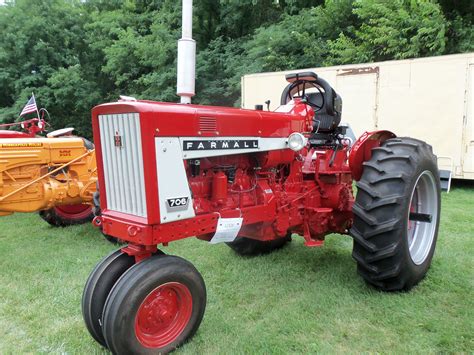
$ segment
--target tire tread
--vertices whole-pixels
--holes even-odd
[[[404,216],[403,212],[410,200],[411,195],[410,184],[416,178],[419,164],[436,165],[436,158],[433,154],[431,146],[419,140],[411,138],[393,138],[386,141],[382,146],[372,149],[372,159],[363,163],[363,173],[361,179],[355,184],[359,190],[353,208],[354,222],[350,230],[354,242],[352,255],[357,264],[358,273],[370,284],[384,291],[397,291],[410,288],[419,281],[410,276],[407,271],[405,249],[402,244]]]

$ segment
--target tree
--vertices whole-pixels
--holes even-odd
[[[88,41],[92,50],[97,51],[96,57],[101,59],[101,75],[105,75],[112,83],[107,96],[122,94],[127,94],[142,98],[164,100],[176,100],[175,90],[176,72],[176,44],[179,37],[181,13],[180,2],[167,0],[159,2],[150,2],[150,6],[136,6],[132,2],[117,9],[104,13],[96,10],[93,14],[93,20],[87,27],[89,32]],[[104,14],[106,19],[104,24]]]
[[[84,19],[78,7],[72,2],[53,0],[46,2],[40,2],[29,0],[18,0],[0,8],[0,26],[2,33],[0,40],[0,113],[1,118],[12,120],[11,114],[18,114],[31,92],[35,91],[40,102],[50,103],[50,90],[47,85],[47,80],[58,68],[71,66],[80,63],[79,55],[84,47],[81,35]]]
[[[243,63],[242,60],[243,53],[242,42],[237,40],[226,40],[222,37],[218,37],[210,43],[207,48],[199,52],[197,58],[196,79],[196,94],[195,101],[201,104],[208,104],[228,106],[234,105],[240,96],[240,75]]]
[[[321,6],[301,10],[297,15],[283,14],[281,21],[271,25],[259,27],[253,35],[234,40],[221,37],[211,42],[207,48],[198,55],[198,92],[197,99],[201,102],[219,104],[239,104],[240,90],[240,79],[242,75],[255,72],[285,70],[299,68],[321,66],[328,52],[326,42],[328,38],[337,38],[338,33],[346,28],[348,24],[352,23],[355,17],[352,13],[352,0],[334,0],[326,2],[325,6]]]
[[[474,20],[474,2],[471,0],[437,0],[441,6],[446,17],[451,20],[459,16],[463,18],[467,21],[472,23]]]
[[[451,21],[450,21],[447,33],[448,36],[446,48],[446,53],[452,54],[453,53],[461,53],[470,52],[474,51],[474,25],[472,21],[465,17],[455,14]]]
[[[262,27],[279,22],[283,14],[296,14],[303,9],[313,7],[322,4],[325,0],[201,0],[195,2],[195,37],[198,43],[199,49],[205,49],[214,40],[220,37],[225,40],[232,39],[232,40],[241,39],[253,34],[256,29]]]
[[[181,28],[181,1],[171,0],[15,0],[0,8],[0,121],[9,122],[15,119],[33,90],[39,104],[50,111],[54,128],[70,125],[75,126],[79,134],[91,137],[90,109],[99,103],[115,100],[120,93],[138,98],[176,102],[176,50]],[[194,2],[194,36],[198,43],[196,92],[195,103],[224,105],[239,105],[241,76],[248,73],[306,68],[345,63],[365,62],[474,51],[473,1],[468,0],[334,0],[201,0]]]
[[[446,20],[439,5],[435,2],[422,0],[417,1],[401,0],[386,1],[380,0],[366,0],[355,2],[353,12],[358,18],[360,26],[350,28],[339,35],[337,39],[328,41],[330,55],[325,64],[340,64],[422,57],[443,54],[446,46]]]
[[[101,91],[95,82],[85,79],[86,76],[83,71],[82,66],[78,64],[67,68],[60,68],[52,74],[47,83],[50,90],[51,104],[47,106],[51,114],[51,121],[49,122],[54,128],[68,127],[73,127],[82,135],[88,137],[92,137],[90,118],[90,112],[91,108],[101,102]]]

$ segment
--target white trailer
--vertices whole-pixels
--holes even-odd
[[[401,136],[417,137],[431,144],[438,159],[439,169],[452,170],[452,177],[462,179],[474,179],[474,53],[394,61],[306,69],[267,73],[252,74],[242,77],[242,107],[250,109],[271,99],[270,110],[279,107],[281,93],[286,85],[285,74],[302,71],[313,71],[329,82],[341,96],[343,101],[342,121],[350,124],[357,137],[367,130],[385,129],[390,130]]]

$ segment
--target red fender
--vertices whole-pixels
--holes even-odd
[[[363,162],[368,161],[371,157],[373,148],[378,147],[384,142],[388,139],[396,137],[395,133],[385,130],[366,132],[360,136],[358,140],[353,144],[349,157],[349,164],[353,178],[357,181],[361,178],[363,170]]]
[[[26,138],[31,137],[31,135],[27,133],[23,132],[6,130],[0,130],[0,138]]]

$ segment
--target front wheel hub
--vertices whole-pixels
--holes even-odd
[[[137,338],[143,346],[150,348],[161,348],[171,343],[181,334],[191,318],[192,310],[192,295],[188,288],[184,285],[178,282],[170,282],[159,286],[149,293],[142,302],[137,313],[135,323],[135,331]]]

